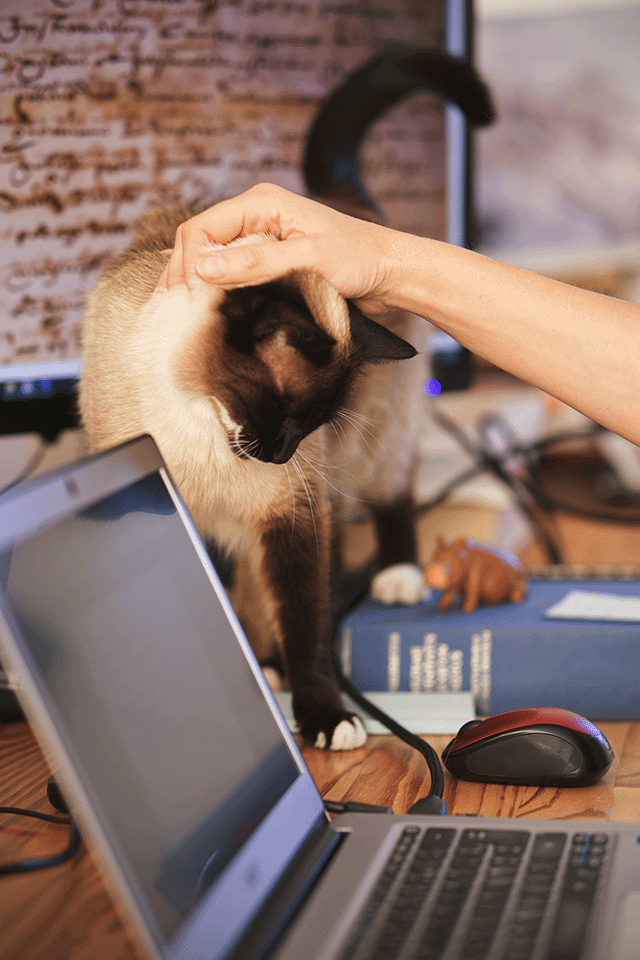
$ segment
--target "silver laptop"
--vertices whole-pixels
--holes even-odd
[[[150,957],[177,960],[327,960],[405,958],[455,960],[629,960],[640,957],[640,825],[346,813],[328,822],[322,800],[264,680],[221,585],[151,439],[142,438],[108,453],[91,458],[7,494],[0,501],[0,658],[19,678],[19,695],[54,769],[84,838],[104,863],[115,899]]]

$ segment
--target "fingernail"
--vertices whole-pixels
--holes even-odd
[[[196,265],[196,271],[201,278],[207,280],[222,278],[226,273],[224,260],[218,256],[212,256],[200,260]]]

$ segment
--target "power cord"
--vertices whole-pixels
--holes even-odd
[[[339,686],[363,711],[383,725],[392,733],[420,753],[426,761],[431,779],[431,787],[427,796],[416,801],[408,812],[413,813],[440,815],[446,814],[446,804],[443,798],[444,786],[444,776],[441,764],[437,753],[429,743],[408,730],[367,698],[344,674],[338,655],[339,633],[339,624],[365,597],[369,588],[368,583],[356,587],[348,598],[343,596],[341,602],[335,597],[337,604],[333,612],[334,629],[331,656],[332,669]],[[387,811],[389,808],[374,808],[373,812]],[[330,812],[346,812],[343,810],[330,810]]]
[[[418,751],[425,758],[431,777],[431,787],[427,796],[416,801],[408,811],[410,813],[441,815],[446,814],[446,804],[443,798],[444,786],[444,777],[441,764],[437,753],[429,743],[407,729],[365,697],[343,673],[338,657],[334,655],[333,666],[340,688],[362,709],[388,729],[400,739]]]
[[[57,866],[69,860],[77,851],[81,843],[80,833],[72,819],[45,814],[34,811],[8,806],[0,807],[0,813],[4,813],[40,819],[49,822],[69,825],[68,846],[60,853],[48,857],[36,858],[4,864],[0,864],[0,876],[13,875]]]
[[[58,816],[11,806],[0,806],[0,814],[7,814],[34,818],[57,824],[68,825],[69,831],[67,847],[58,854],[47,857],[29,859],[0,865],[0,876],[14,875],[57,866],[69,860],[79,849],[81,842],[81,836],[71,816]],[[47,785],[47,797],[54,807],[68,813],[68,809],[55,779],[51,777]]]
[[[480,443],[475,443],[469,439],[459,425],[446,415],[432,401],[432,416],[441,427],[454,437],[461,447],[474,459],[475,463],[450,480],[429,500],[417,506],[416,516],[427,513],[448,498],[453,491],[485,470],[492,472],[512,493],[516,503],[531,525],[536,538],[553,565],[563,565],[561,549],[544,514],[557,511],[600,522],[640,525],[640,515],[625,511],[597,511],[562,500],[547,493],[532,479],[533,467],[539,456],[544,450],[563,443],[595,437],[607,429],[595,423],[589,430],[559,432],[527,445],[521,444],[507,421],[498,414],[487,415],[478,424]]]
[[[469,439],[459,425],[439,409],[436,403],[432,403],[432,415],[434,420],[455,439],[458,443],[475,461],[475,466],[466,470],[447,484],[445,488],[429,501],[421,504],[416,509],[417,516],[427,512],[443,501],[456,488],[486,470],[490,470],[512,493],[516,503],[531,525],[537,540],[553,564],[562,564],[562,556],[553,531],[541,512],[539,503],[526,483],[531,455],[527,449],[518,445],[517,440],[506,421],[496,415],[484,418],[480,424],[480,442],[476,443]]]

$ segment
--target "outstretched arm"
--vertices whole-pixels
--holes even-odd
[[[272,185],[260,185],[235,198],[218,204],[182,225],[176,238],[176,246],[160,283],[170,286],[196,277],[227,287],[249,285],[273,279],[295,269],[310,269],[322,275],[366,312],[377,314],[396,307],[422,315],[478,355],[551,394],[635,443],[640,443],[640,306],[585,291],[451,245],[399,232],[350,217]],[[210,244],[225,244],[244,234],[271,231],[281,242],[225,248],[210,253]]]

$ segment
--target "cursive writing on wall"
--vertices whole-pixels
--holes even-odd
[[[350,70],[389,44],[403,42],[438,45],[441,31],[441,0],[23,0],[4,0],[0,16],[0,217],[4,255],[0,264],[0,364],[81,357],[78,326],[84,296],[106,264],[130,239],[135,221],[147,208],[178,202],[214,202],[266,179],[300,192],[300,157],[304,135],[320,99]],[[367,182],[393,227],[442,237],[444,184],[442,118],[438,101],[422,94],[411,99],[375,126],[362,153]]]

